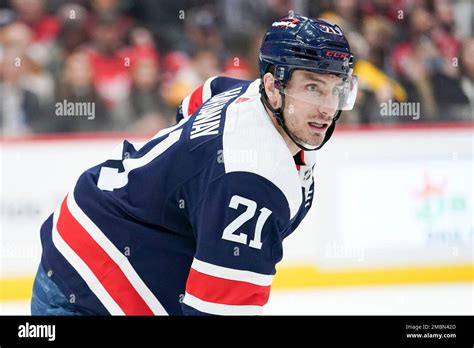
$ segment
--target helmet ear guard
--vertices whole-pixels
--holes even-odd
[[[290,79],[290,73],[289,68],[288,70],[286,66],[281,66],[277,65],[275,68],[275,76],[280,83],[281,81],[281,85],[284,87],[289,79]]]
[[[279,90],[280,91],[284,90],[285,86],[285,83],[282,81],[278,79],[276,79],[275,78],[274,83],[275,88]]]

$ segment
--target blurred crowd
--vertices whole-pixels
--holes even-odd
[[[416,121],[409,117],[382,117],[381,102],[418,102],[422,110],[418,122],[471,120],[474,101],[474,73],[473,2],[468,0],[228,0],[0,0],[0,130],[3,135],[49,132],[81,132],[104,131],[153,132],[174,123],[176,109],[183,98],[211,76],[223,75],[244,79],[258,79],[258,51],[265,29],[276,19],[293,11],[307,16],[324,18],[342,27],[356,56],[355,74],[359,77],[359,93],[355,109],[344,113],[341,121],[350,124],[372,124]],[[58,104],[65,101],[75,103],[93,103],[95,117],[58,117]]]

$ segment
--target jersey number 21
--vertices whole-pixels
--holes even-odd
[[[239,205],[243,205],[247,207],[247,209],[226,227],[223,232],[222,239],[231,241],[243,244],[247,244],[247,234],[242,233],[236,234],[234,233],[246,222],[254,217],[257,209],[257,205],[255,201],[237,195],[233,195],[229,205],[230,208],[237,209]],[[249,246],[260,250],[262,246],[261,238],[262,230],[265,223],[268,218],[272,213],[272,211],[264,207],[259,210],[260,213],[256,223],[254,239],[249,242]]]

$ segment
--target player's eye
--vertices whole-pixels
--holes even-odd
[[[310,85],[306,85],[306,90],[310,92],[316,93],[317,95],[321,95],[322,93],[318,86],[315,84],[308,84]]]
[[[332,92],[333,96],[339,96],[342,92],[343,94],[343,89],[339,87],[334,87],[336,88],[333,88]]]
[[[340,85],[335,87],[334,87],[332,91],[333,96],[339,96],[344,94],[345,92],[345,87],[344,85]]]

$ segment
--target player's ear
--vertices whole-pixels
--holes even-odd
[[[278,107],[279,101],[280,100],[279,91],[275,86],[275,79],[272,73],[268,72],[263,76],[263,82],[265,87],[265,91],[272,106],[276,108]]]

